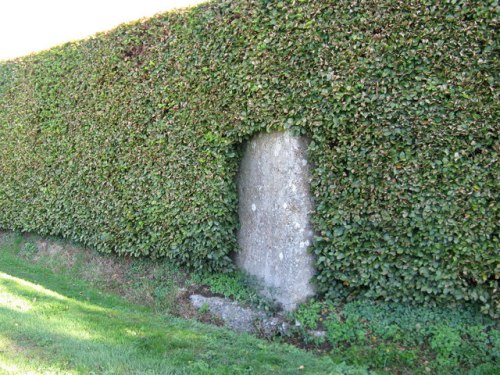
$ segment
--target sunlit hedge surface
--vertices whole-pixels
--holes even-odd
[[[170,13],[119,27],[113,31],[0,65],[0,227],[64,236],[109,252],[167,257],[191,267],[221,270],[232,268],[228,254],[237,247],[235,234],[238,224],[235,180],[243,142],[258,132],[287,128],[310,136],[309,159],[314,166],[312,189],[316,206],[314,218],[319,291],[334,297],[365,296],[397,301],[431,302],[477,301],[485,311],[496,313],[498,274],[498,213],[496,203],[498,167],[498,46],[494,35],[499,23],[497,1],[397,1],[393,0],[277,1],[221,0],[183,12]]]

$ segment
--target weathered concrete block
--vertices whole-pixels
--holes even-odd
[[[236,256],[236,264],[242,269],[259,280],[264,288],[263,293],[280,303],[285,310],[293,310],[296,306],[314,294],[314,289],[309,280],[314,275],[313,258],[308,252],[308,248],[312,241],[313,233],[309,220],[313,205],[312,198],[309,191],[310,173],[306,157],[307,143],[306,138],[293,136],[287,131],[259,135],[247,143],[238,177],[240,229],[238,235],[241,251]]]

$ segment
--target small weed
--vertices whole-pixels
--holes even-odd
[[[30,258],[34,256],[38,251],[38,249],[35,243],[30,242],[26,242],[22,247],[21,252],[20,250],[20,255],[26,257]]]
[[[325,325],[327,333],[327,339],[332,345],[337,346],[343,343],[346,344],[364,344],[366,341],[366,332],[363,326],[359,324],[354,318],[348,318],[344,321],[341,321],[334,313],[326,320]]]
[[[300,306],[295,313],[290,316],[301,324],[305,329],[317,329],[318,327],[324,320],[334,309],[332,302],[323,302],[312,300],[307,303]]]
[[[203,303],[199,309],[199,313],[204,314],[208,313],[210,310],[209,305],[207,303]]]
[[[430,341],[430,346],[436,354],[436,358],[437,364],[443,368],[449,368],[456,367],[458,363],[458,350],[461,344],[461,337],[458,331],[450,326],[440,325],[435,327]]]

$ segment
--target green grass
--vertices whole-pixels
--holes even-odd
[[[134,304],[120,297],[95,288],[86,281],[61,272],[56,272],[45,265],[29,262],[18,254],[31,249],[23,247],[21,236],[15,236],[0,244],[0,373],[15,374],[37,373],[114,374],[302,374],[350,374],[367,373],[363,370],[336,364],[329,358],[316,356],[288,345],[268,343],[247,335],[239,335],[226,330],[156,312],[151,307]]]

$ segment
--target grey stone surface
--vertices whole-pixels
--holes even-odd
[[[318,338],[326,337],[326,331],[320,330],[309,330],[308,333],[312,336]]]
[[[287,319],[286,315],[278,313],[276,316],[269,316],[263,311],[258,309],[243,307],[237,302],[226,298],[214,297],[207,297],[195,294],[190,296],[191,303],[197,310],[206,305],[210,313],[220,318],[224,321],[226,327],[238,332],[257,333],[262,337],[271,338],[278,335],[288,335],[296,329],[300,327],[300,323],[296,322],[294,327]],[[327,332],[318,330],[307,330],[308,334],[314,337],[325,337]]]
[[[293,310],[299,304],[314,294],[314,289],[309,280],[314,275],[313,258],[308,250],[313,238],[313,232],[309,220],[313,205],[309,190],[310,180],[310,172],[306,156],[307,140],[303,137],[297,137],[286,131],[258,135],[247,143],[241,165],[238,178],[240,228],[238,238],[241,251],[234,257],[238,266],[261,282],[263,294],[279,303],[286,310]]]
[[[289,334],[290,330],[290,325],[283,316],[272,317],[266,318],[259,320],[255,323],[258,328],[259,334],[263,337],[271,338],[278,335],[284,336]]]
[[[191,303],[197,310],[206,305],[210,313],[220,318],[224,321],[226,327],[238,332],[257,333],[266,337],[272,337],[279,334],[283,335],[288,333],[290,329],[290,325],[286,320],[284,316],[280,316],[268,317],[266,313],[257,309],[243,307],[237,302],[226,298],[214,297],[207,297],[195,294],[190,296]]]
[[[241,307],[237,302],[228,299],[217,297],[206,297],[194,294],[190,296],[191,303],[195,308],[200,309],[202,306],[207,305],[210,313],[222,319],[227,327],[235,331],[253,333],[255,332],[255,326],[254,324],[256,320],[265,318],[265,313],[248,308]]]

